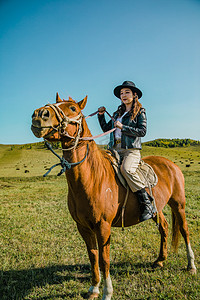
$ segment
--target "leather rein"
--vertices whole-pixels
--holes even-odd
[[[59,123],[56,127],[50,126],[53,130],[44,137],[45,139],[49,137],[55,133],[57,131],[60,135],[65,136],[69,138],[74,139],[74,145],[71,147],[67,149],[61,149],[64,151],[68,151],[76,148],[77,144],[78,144],[79,140],[89,141],[106,135],[116,130],[116,128],[114,128],[108,131],[94,136],[86,137],[82,137],[80,136],[82,131],[82,119],[84,118],[86,119],[91,117],[97,114],[99,112],[97,111],[85,117],[80,113],[75,117],[74,118],[70,118],[66,116],[62,109],[55,104],[48,104],[44,106],[47,107],[51,107],[54,111],[59,122]],[[76,136],[70,136],[65,130],[65,129],[69,123],[77,123],[79,127],[78,126],[78,131]],[[105,111],[112,120],[115,121],[113,117],[106,111]]]

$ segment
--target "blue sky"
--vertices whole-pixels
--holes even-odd
[[[61,98],[68,99],[69,95],[76,100],[81,100],[88,94],[88,102],[84,111],[85,115],[95,111],[98,107],[104,105],[111,114],[121,102],[113,94],[114,87],[120,84],[125,80],[132,80],[143,92],[141,102],[146,109],[148,121],[148,132],[143,142],[157,138],[189,138],[200,140],[200,5],[200,0],[68,0],[0,0],[0,7],[0,126],[1,130],[0,144],[20,144],[40,141],[30,131],[31,117],[33,110],[49,102],[55,102],[55,96],[58,91]],[[88,120],[88,125],[94,135],[101,132],[97,119],[93,117]],[[102,143],[107,142],[108,138],[97,142]]]

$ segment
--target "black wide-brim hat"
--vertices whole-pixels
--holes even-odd
[[[122,85],[117,86],[114,90],[114,95],[119,98],[120,98],[120,90],[123,88],[127,88],[131,89],[134,94],[136,92],[138,96],[138,98],[141,98],[142,96],[142,91],[141,93],[140,89],[138,89],[132,81],[124,81],[122,84]]]

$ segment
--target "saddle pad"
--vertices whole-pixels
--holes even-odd
[[[158,178],[152,167],[148,164],[142,160],[141,159],[138,169],[136,171],[141,179],[141,180],[145,185],[145,187],[154,187],[157,183],[158,182]]]
[[[143,184],[148,188],[154,187],[157,183],[158,182],[158,178],[152,167],[148,164],[142,160],[141,160],[137,170],[136,171]],[[125,179],[121,173],[120,168],[120,157],[117,151],[113,150],[111,158],[112,156],[111,162],[114,169],[120,181],[125,188],[127,188],[127,183]]]
[[[114,163],[112,160],[112,165],[114,169],[116,174],[118,177],[118,178],[123,186],[126,188],[127,188],[127,184],[128,185],[120,170],[120,167],[116,161]]]

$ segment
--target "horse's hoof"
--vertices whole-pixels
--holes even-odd
[[[88,292],[88,293],[87,299],[90,300],[94,300],[92,299],[98,298],[99,294],[97,293],[92,293]]]
[[[189,273],[192,275],[196,275],[196,271],[197,273],[196,268],[188,268]]]
[[[153,264],[153,268],[163,268],[163,262],[161,261],[155,261]]]

